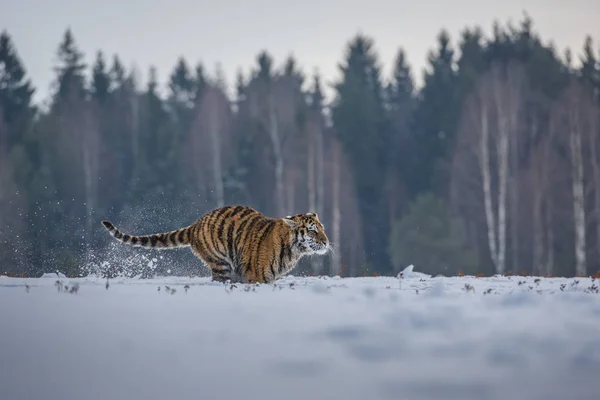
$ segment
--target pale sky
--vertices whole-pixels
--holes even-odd
[[[219,1],[187,0],[0,0],[0,30],[6,29],[11,36],[37,90],[36,102],[46,98],[54,75],[52,68],[57,47],[66,28],[70,26],[87,63],[92,64],[97,50],[102,49],[110,59],[115,52],[128,68],[135,65],[139,70],[145,85],[149,65],[157,66],[160,83],[164,85],[179,56],[184,56],[192,67],[201,60],[208,72],[213,73],[218,62],[222,64],[228,83],[233,87],[236,69],[240,67],[246,72],[252,66],[259,51],[266,48],[280,66],[288,54],[293,53],[302,69],[309,77],[317,67],[327,84],[338,77],[337,64],[342,61],[346,44],[358,32],[372,36],[387,77],[399,46],[405,49],[415,77],[419,79],[429,50],[434,49],[436,36],[443,27],[450,32],[454,44],[458,42],[459,33],[465,26],[480,25],[488,34],[496,18],[503,24],[510,19],[517,25],[525,10],[533,19],[535,28],[545,41],[552,40],[561,52],[569,46],[578,56],[586,34],[594,37],[596,50],[600,49],[600,0],[409,0],[299,0],[223,0]]]

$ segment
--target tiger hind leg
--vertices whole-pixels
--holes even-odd
[[[212,280],[218,282],[223,283],[227,283],[228,280],[232,283],[235,282],[235,275],[231,266],[227,263],[207,263],[211,271],[212,276]]]

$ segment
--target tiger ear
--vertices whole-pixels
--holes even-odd
[[[282,219],[283,221],[289,228],[294,229],[297,227],[297,223],[292,219],[294,217],[290,216],[288,216]]]

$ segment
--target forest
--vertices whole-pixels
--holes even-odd
[[[187,226],[208,210],[224,204],[247,204],[272,217],[312,211],[319,214],[335,250],[328,256],[304,260],[293,275],[393,276],[409,264],[428,274],[456,275],[529,274],[544,276],[588,276],[600,271],[600,54],[591,37],[582,38],[582,49],[561,51],[535,31],[532,18],[526,15],[517,24],[494,22],[489,36],[479,27],[466,27],[456,39],[441,29],[429,52],[425,71],[413,71],[399,42],[392,75],[384,77],[373,38],[359,33],[346,42],[331,100],[325,98],[322,77],[302,71],[293,57],[277,61],[264,49],[228,85],[219,69],[211,75],[202,64],[192,65],[183,57],[175,61],[164,92],[158,85],[156,69],[150,66],[147,83],[125,68],[118,55],[97,50],[89,66],[70,28],[57,41],[54,85],[47,106],[33,103],[34,87],[9,31],[0,34],[0,273],[21,277],[59,271],[71,277],[99,273],[109,276],[208,275],[208,271],[186,250],[156,252],[117,244],[99,224],[107,218],[127,233],[146,234]],[[415,85],[415,73],[422,74],[422,86]]]

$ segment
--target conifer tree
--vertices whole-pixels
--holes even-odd
[[[2,118],[6,128],[5,130],[6,138],[0,140],[4,140],[9,149],[20,141],[20,137],[28,127],[31,120],[33,110],[32,99],[35,90],[32,86],[30,79],[27,78],[25,69],[15,49],[11,38],[7,32],[3,31],[0,35],[0,105],[2,108]]]
[[[581,66],[578,72],[579,77],[584,87],[591,92],[596,100],[600,100],[598,91],[600,87],[600,74],[599,61],[594,53],[593,45],[593,41],[591,37],[587,36],[584,43],[583,54],[580,56]]]
[[[387,237],[389,230],[389,222],[384,204],[384,183],[387,160],[387,150],[389,142],[389,126],[384,106],[383,89],[380,74],[380,69],[371,39],[359,34],[348,44],[345,61],[341,66],[341,81],[335,85],[336,94],[332,110],[332,117],[342,145],[352,166],[362,224],[362,231],[368,262],[375,270],[385,272],[390,266],[384,241],[375,239],[381,237]]]
[[[59,46],[57,53],[58,64],[54,69],[57,74],[55,102],[68,99],[71,95],[75,102],[85,97],[85,83],[84,72],[86,65],[83,61],[83,53],[77,47],[74,37],[70,28],[64,32],[63,40]]]
[[[182,167],[180,157],[182,146],[170,120],[168,111],[163,100],[159,95],[156,69],[151,66],[147,87],[143,96],[140,113],[140,125],[138,147],[138,155],[135,161],[135,170],[131,189],[129,206],[133,207],[132,212],[139,213],[143,208],[147,216],[154,213],[157,220],[174,212],[179,216],[176,220],[170,220],[169,223],[175,225],[179,222],[184,223],[188,215],[177,210],[177,199],[184,195],[182,182],[184,177],[179,172]],[[142,227],[156,229],[156,224],[144,217]]]
[[[125,69],[122,64],[122,63],[117,55],[114,55],[111,67],[109,72],[111,79],[117,87],[121,87],[124,83],[126,79],[126,74]]]
[[[483,34],[479,28],[473,29],[466,29],[462,31],[459,46],[460,52],[460,56],[457,62],[457,76],[461,101],[473,88],[474,82],[479,75],[484,72],[487,67],[486,57]]]
[[[205,89],[207,84],[207,80],[205,74],[204,67],[202,63],[198,63],[195,69],[194,83],[195,91],[195,99],[196,101],[201,98],[203,90]]]
[[[29,245],[32,236],[28,232],[29,221],[27,219],[29,209],[28,204],[32,195],[29,184],[32,176],[36,173],[36,153],[40,149],[31,131],[35,111],[32,102],[33,88],[24,67],[8,33],[4,30],[0,35],[0,228],[0,265],[6,270],[1,272],[25,272],[31,264]]]
[[[91,91],[94,98],[99,104],[104,104],[108,98],[109,92],[111,88],[111,84],[110,75],[106,68],[106,64],[105,62],[103,53],[99,50],[96,55],[96,60],[93,66],[92,73]]]
[[[449,34],[443,30],[438,36],[438,44],[435,52],[430,52],[428,58],[428,69],[424,75],[424,85],[419,95],[419,101],[414,115],[412,132],[414,136],[416,161],[412,167],[413,173],[408,181],[409,189],[412,196],[422,192],[432,191],[443,195],[447,190],[448,152],[452,145],[454,139],[458,117],[459,100],[457,91],[454,52],[451,46]]]
[[[191,73],[186,60],[182,57],[180,57],[173,71],[170,76],[168,85],[170,90],[169,95],[170,101],[179,107],[191,109],[193,106],[195,95],[195,85],[194,78]]]
[[[392,221],[399,217],[408,202],[408,195],[405,179],[411,174],[411,167],[417,161],[413,152],[414,144],[414,138],[411,134],[411,122],[414,111],[415,103],[414,82],[411,69],[407,62],[406,55],[403,49],[399,49],[395,61],[392,78],[386,88],[386,105],[391,127],[390,141],[387,152],[388,164],[386,187],[388,201],[389,217]]]

